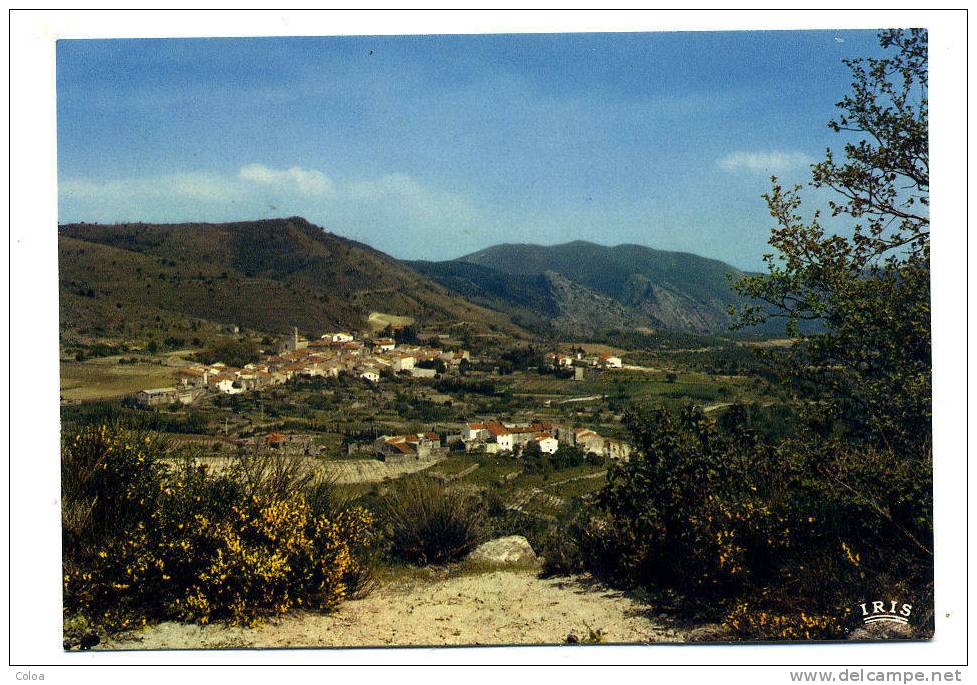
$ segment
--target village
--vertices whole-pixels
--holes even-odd
[[[466,423],[460,433],[447,435],[443,441],[440,435],[434,431],[403,435],[381,436],[369,445],[354,447],[354,451],[371,452],[379,459],[390,462],[430,458],[445,454],[454,446],[462,446],[464,452],[475,454],[520,456],[530,445],[536,446],[541,454],[555,454],[562,444],[579,449],[585,455],[594,455],[603,459],[627,459],[631,452],[631,447],[623,441],[602,436],[590,429],[564,426],[545,420],[522,423],[507,423],[500,420]]]
[[[360,337],[346,332],[324,333],[319,339],[310,341],[299,335],[296,327],[276,353],[267,355],[260,361],[236,368],[219,361],[208,365],[197,363],[179,369],[177,386],[143,389],[132,397],[136,404],[146,407],[163,406],[176,403],[191,404],[208,393],[237,394],[285,383],[298,376],[315,377],[336,377],[343,374],[372,383],[378,382],[383,374],[403,374],[413,378],[433,378],[440,373],[456,371],[464,364],[472,364],[470,351],[463,349],[447,349],[416,344],[398,344],[393,337]],[[545,355],[546,364],[557,370],[573,370],[576,380],[583,380],[585,368],[622,369],[622,358],[610,354],[590,355],[578,351],[572,354],[550,352]],[[429,340],[448,336],[429,335]]]
[[[376,384],[383,374],[404,374],[416,378],[434,378],[439,371],[457,370],[460,365],[471,361],[470,352],[462,349],[449,350],[419,345],[400,345],[391,337],[375,337],[362,340],[347,332],[326,333],[316,340],[310,341],[300,336],[296,328],[291,336],[286,339],[277,353],[268,355],[259,361],[237,369],[220,362],[209,364],[193,364],[178,370],[179,384],[173,387],[145,389],[135,394],[134,401],[143,407],[163,406],[175,403],[190,404],[208,393],[237,394],[283,384],[298,376],[315,377],[336,377],[343,374]]]
[[[146,408],[163,408],[175,405],[192,405],[205,396],[239,395],[289,383],[300,378],[338,378],[342,376],[375,386],[383,378],[395,381],[399,378],[429,379],[461,372],[474,363],[469,351],[458,346],[444,347],[445,335],[429,334],[423,338],[431,344],[398,343],[392,336],[369,337],[345,332],[331,332],[309,341],[293,328],[292,334],[283,340],[276,351],[238,369],[220,361],[209,364],[192,363],[177,370],[178,383],[173,386],[140,390],[130,398],[136,405]],[[378,436],[371,440],[347,442],[343,453],[397,464],[412,460],[438,460],[452,452],[519,457],[528,447],[552,456],[564,445],[601,459],[626,459],[632,450],[627,443],[579,426],[564,425],[531,417],[515,423],[496,418],[464,423],[461,429],[447,427],[439,433],[431,430],[414,433]],[[575,380],[583,380],[585,369],[621,369],[621,358],[611,355],[588,355],[579,350],[568,353],[550,352],[543,356],[545,366],[555,371],[573,371]],[[249,449],[270,450],[314,457],[318,452],[315,441],[307,435],[272,432],[238,442]]]

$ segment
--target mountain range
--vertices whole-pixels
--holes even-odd
[[[447,262],[401,261],[361,243],[335,235],[298,217],[219,224],[72,224],[59,226],[59,273],[62,328],[93,335],[145,335],[146,331],[189,318],[238,325],[261,331],[284,333],[294,326],[309,334],[332,328],[364,330],[372,312],[411,317],[420,324],[447,327],[465,325],[475,332],[493,332],[523,338],[533,334],[585,337],[613,330],[668,330],[709,333],[725,332],[730,322],[727,307],[740,301],[730,289],[727,274],[737,278],[744,273],[722,262],[684,253],[662,251],[636,245],[603,246],[581,241],[552,246],[500,244]]]
[[[146,330],[171,328],[167,325],[188,318],[238,325],[261,331],[284,333],[295,327],[309,335],[334,328],[365,330],[371,312],[405,316],[444,327],[464,323],[475,332],[497,332],[521,337],[527,334],[512,323],[507,315],[474,304],[397,260],[366,245],[333,234],[298,217],[219,224],[72,224],[59,226],[59,271],[61,327],[90,335],[146,336]]]
[[[724,333],[732,322],[727,308],[743,301],[731,288],[729,282],[746,274],[723,262],[688,253],[663,251],[637,245],[603,246],[581,240],[559,245],[501,244],[447,262],[410,262],[412,267],[474,302],[508,314],[523,325],[537,330],[550,327],[561,333],[593,333],[610,328],[632,328],[707,333]]]

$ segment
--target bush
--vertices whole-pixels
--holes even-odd
[[[577,574],[584,570],[583,561],[579,547],[572,531],[560,525],[554,525],[547,529],[537,542],[537,550],[542,559],[541,577],[545,577],[569,575]]]
[[[406,479],[398,490],[391,494],[384,507],[386,520],[389,528],[391,554],[403,560],[420,565],[449,563],[460,560],[472,550],[479,541],[479,533],[484,515],[480,504],[476,499],[419,478]]]
[[[740,602],[727,614],[722,623],[723,629],[730,635],[747,640],[764,640],[775,639],[781,641],[808,640],[835,640],[842,639],[846,633],[846,623],[851,611],[850,607],[845,609],[841,614],[813,614],[799,610],[789,613],[770,612],[752,607],[744,602]]]
[[[889,451],[800,436],[774,445],[765,444],[750,427],[750,416],[744,407],[732,406],[723,418],[721,428],[694,407],[676,415],[663,410],[626,416],[637,450],[628,461],[611,466],[606,487],[597,496],[597,512],[573,531],[584,565],[597,574],[631,586],[675,590],[724,620],[732,633],[748,639],[804,639],[805,635],[824,638],[838,636],[839,623],[851,607],[867,598],[892,594],[914,598],[922,608],[932,601],[931,506],[927,464],[915,463],[904,454],[899,460]],[[747,608],[736,608],[745,596],[752,598]]]
[[[780,478],[784,471],[781,455],[760,444],[753,433],[741,426],[729,433],[721,433],[699,409],[688,408],[678,417],[662,409],[646,415],[629,414],[626,418],[640,449],[629,461],[611,466],[606,487],[598,495],[598,505],[606,516],[596,518],[581,532],[581,547],[591,566],[631,584],[668,586],[704,599],[735,594],[749,584],[762,582],[770,577],[794,540],[780,504],[785,499]]]
[[[247,338],[236,339],[232,338],[218,338],[208,342],[205,348],[195,354],[195,360],[205,364],[221,362],[233,367],[242,367],[250,363],[257,361],[260,355],[257,341]]]
[[[246,456],[233,468],[214,476],[187,457],[172,465],[176,455],[151,435],[135,435],[103,426],[84,429],[65,443],[62,453],[64,604],[66,617],[79,617],[112,631],[153,621],[172,619],[205,623],[217,620],[253,625],[266,616],[283,613],[296,606],[328,610],[357,589],[354,581],[364,575],[361,567],[372,518],[368,512],[354,507],[324,509],[314,478],[301,468],[281,463],[285,458],[260,459]]]

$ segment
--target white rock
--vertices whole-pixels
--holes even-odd
[[[491,540],[484,543],[474,550],[468,557],[471,561],[501,565],[528,563],[537,561],[537,556],[526,538],[522,536],[514,535]]]

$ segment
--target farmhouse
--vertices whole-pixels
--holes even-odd
[[[180,383],[185,387],[206,387],[209,373],[207,367],[190,366],[178,370],[178,376]]]
[[[380,458],[388,461],[390,457],[401,458],[407,457],[426,458],[442,453],[440,436],[433,432],[379,437],[374,444],[374,449],[379,459]]]
[[[166,388],[144,389],[135,394],[135,401],[140,405],[149,407],[156,406],[167,405],[177,401],[178,393],[176,387],[164,387]]]
[[[409,370],[414,368],[416,358],[412,355],[401,352],[391,352],[387,357],[391,364],[391,368],[396,372]]]
[[[518,446],[522,447],[534,441],[539,442],[541,450],[552,453],[558,449],[558,441],[552,434],[553,423],[545,421],[522,424],[505,424],[500,421],[489,421],[487,422],[466,424],[462,429],[461,438],[465,445],[466,450],[482,449],[488,452],[511,452]]]
[[[541,452],[549,454],[553,454],[558,450],[559,444],[558,440],[548,433],[543,432],[535,435],[534,440],[539,446]]]
[[[364,367],[358,370],[358,376],[363,379],[373,383],[379,382],[380,378],[379,371],[374,367]]]
[[[568,368],[573,366],[573,356],[557,353],[548,353],[545,357],[546,362],[551,365],[558,368]]]
[[[604,437],[592,430],[583,428],[576,428],[570,434],[571,443],[588,453],[596,454],[606,458],[621,459],[627,459],[632,451],[631,446],[620,440]]]
[[[622,368],[622,359],[619,357],[607,354],[605,354],[600,357],[602,365],[606,368]]]

